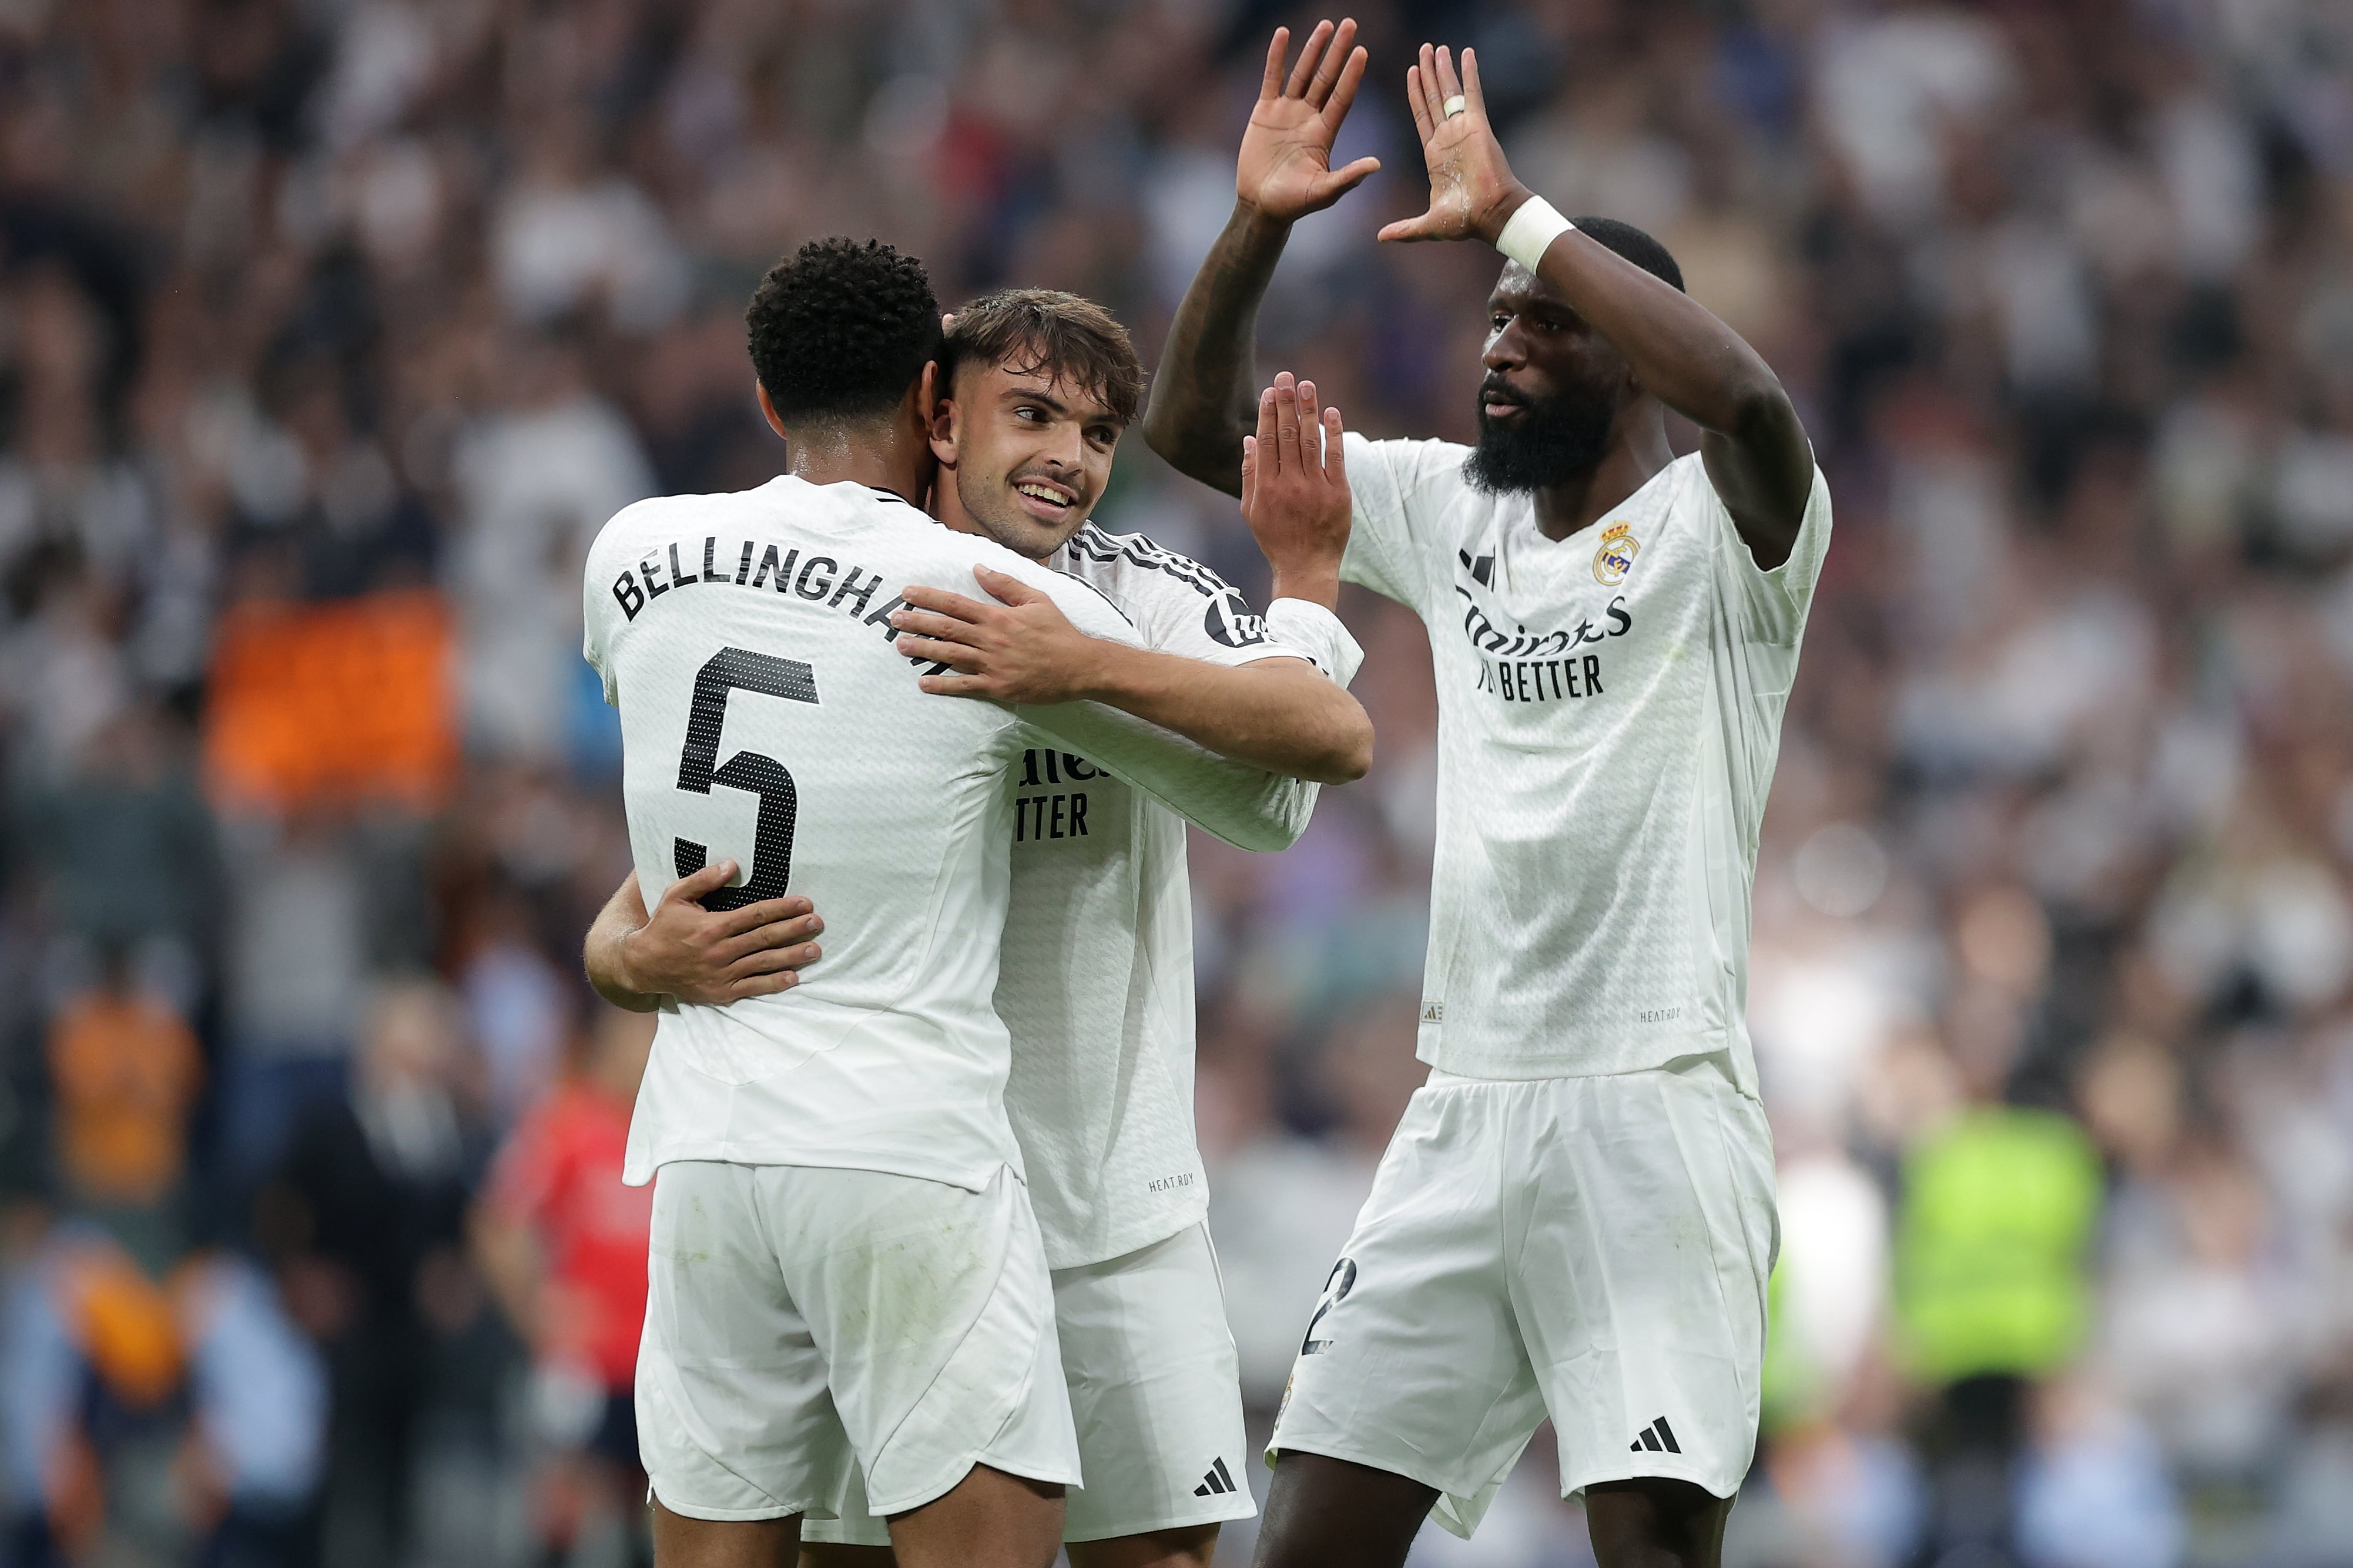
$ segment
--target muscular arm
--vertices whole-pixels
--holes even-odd
[[[1171,324],[1141,428],[1147,445],[1172,466],[1190,478],[1235,496],[1241,494],[1241,438],[1256,428],[1260,385],[1256,374],[1254,342],[1258,312],[1293,226],[1270,216],[1249,201],[1239,199],[1232,216],[1189,287]]]
[[[592,984],[611,1004],[632,1012],[656,1012],[667,997],[695,1004],[719,1005],[787,989],[798,981],[798,971],[821,956],[812,938],[824,929],[808,899],[796,894],[723,911],[706,910],[700,900],[734,881],[736,862],[724,858],[670,885],[654,911],[647,911],[636,873],[630,873],[593,921],[584,944],[584,967]]]
[[[1638,379],[1662,403],[1701,427],[1701,452],[1711,480],[1758,566],[1769,570],[1788,560],[1812,489],[1813,455],[1794,405],[1769,367],[1747,342],[1696,300],[1573,229],[1554,240],[1540,259],[1539,279],[1558,292],[1625,356]],[[1527,198],[1524,193],[1504,214],[1505,220]]]
[[[1259,97],[1239,151],[1235,213],[1179,305],[1155,375],[1143,426],[1147,445],[1179,471],[1231,495],[1241,494],[1240,443],[1255,426],[1259,389],[1252,355],[1256,317],[1293,222],[1329,206],[1379,167],[1377,159],[1361,158],[1335,172],[1329,165],[1334,144],[1362,79],[1367,56],[1354,45],[1356,24],[1319,22],[1286,77],[1289,29],[1278,28],[1271,42]]]
[[[1362,707],[1347,691],[1303,659],[1269,658],[1233,668],[1153,650],[1104,643],[1088,688],[1073,693],[1076,700],[1100,701],[1177,733],[1222,756],[1286,776],[1324,784],[1347,783],[1362,777],[1370,765],[1374,731]]]
[[[1793,404],[1768,366],[1744,340],[1697,301],[1574,229],[1554,238],[1539,259],[1538,277],[1616,347],[1646,389],[1702,428],[1702,453],[1712,482],[1758,565],[1768,570],[1788,560],[1812,489],[1813,455]],[[1408,93],[1431,178],[1430,209],[1422,216],[1386,226],[1379,237],[1390,241],[1475,238],[1492,245],[1534,194],[1513,174],[1487,121],[1474,53],[1465,50],[1459,81],[1448,51],[1425,45],[1409,75]],[[1443,105],[1459,92],[1467,107],[1450,118]]]

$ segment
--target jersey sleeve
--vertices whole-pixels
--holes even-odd
[[[1831,528],[1831,508],[1826,479],[1818,466],[1798,535],[1788,560],[1769,571],[1760,568],[1706,474],[1704,465],[1694,459],[1694,483],[1703,493],[1700,501],[1714,529],[1715,577],[1718,594],[1734,620],[1755,640],[1784,647],[1795,647],[1801,637],[1822,566]]]
[[[616,514],[590,546],[584,566],[583,593],[583,656],[598,676],[605,701],[617,708],[618,696],[613,655],[615,636],[644,604],[633,583],[622,584],[617,563],[626,552],[619,539],[637,506]]]
[[[1230,668],[1273,658],[1313,658],[1306,650],[1281,643],[1270,622],[1257,613],[1241,592],[1206,564],[1158,545],[1145,535],[1113,535],[1095,532],[1091,559],[1110,567],[1109,590],[1135,622],[1147,647]]]
[[[1345,689],[1351,685],[1363,659],[1363,649],[1336,615],[1317,603],[1295,598],[1280,598],[1270,604],[1266,617],[1271,631],[1280,645],[1298,649],[1324,674]]]
[[[1370,440],[1352,431],[1344,433],[1345,463],[1352,499],[1351,532],[1340,572],[1343,579],[1369,588],[1419,613],[1426,609],[1434,543],[1430,536],[1439,509],[1438,481],[1459,473],[1466,448],[1438,440]]]

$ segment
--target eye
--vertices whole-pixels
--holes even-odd
[[[1047,411],[1036,405],[1024,405],[1017,407],[1016,414],[1017,418],[1037,423],[1045,423],[1050,418]]]
[[[1491,312],[1490,321],[1491,331],[1494,332],[1500,332],[1507,327],[1511,320],[1510,313],[1502,311]]]

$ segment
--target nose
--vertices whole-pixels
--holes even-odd
[[[1517,369],[1525,363],[1525,342],[1514,318],[1501,331],[1493,333],[1487,342],[1482,356],[1482,364],[1489,372],[1506,372]]]
[[[1084,434],[1075,421],[1058,421],[1040,455],[1044,461],[1058,471],[1075,471],[1082,467]]]

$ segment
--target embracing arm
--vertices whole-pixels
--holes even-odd
[[[657,1012],[666,997],[694,1004],[718,1005],[788,989],[798,982],[798,970],[818,960],[821,950],[810,940],[824,929],[807,897],[791,895],[719,912],[703,909],[701,900],[734,881],[738,868],[733,859],[722,859],[669,885],[655,910],[648,913],[635,871],[625,879],[593,922],[584,944],[584,967],[593,986],[610,1003],[630,1012]]]
[[[1374,731],[1359,702],[1305,659],[1269,658],[1233,668],[1148,649],[1105,645],[1087,688],[1074,694],[1078,700],[1105,703],[1180,735],[1225,757],[1276,773],[1316,783],[1346,784],[1363,776],[1370,764]]]
[[[1813,455],[1794,405],[1771,369],[1745,340],[1690,297],[1571,227],[1553,237],[1535,259],[1537,275],[1620,351],[1644,388],[1701,427],[1703,458],[1712,482],[1759,566],[1769,570],[1788,558],[1813,489]],[[1430,208],[1422,216],[1387,226],[1379,238],[1393,241],[1474,238],[1500,247],[1507,223],[1535,197],[1513,174],[1487,121],[1474,52],[1465,49],[1459,81],[1449,50],[1424,45],[1408,76],[1408,95],[1431,179]],[[1464,105],[1450,117],[1444,107],[1460,94]]]
[[[1240,442],[1255,426],[1258,394],[1253,349],[1257,313],[1295,220],[1330,205],[1378,168],[1377,159],[1362,158],[1336,172],[1328,166],[1334,142],[1361,81],[1367,56],[1353,46],[1356,24],[1319,22],[1287,79],[1283,69],[1290,30],[1279,27],[1271,43],[1260,95],[1240,150],[1235,212],[1189,288],[1172,322],[1142,425],[1146,445],[1182,473],[1229,494],[1240,494]]]

